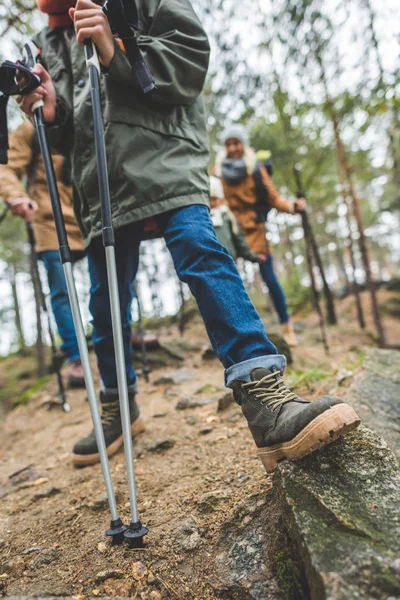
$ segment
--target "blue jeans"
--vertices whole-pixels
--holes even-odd
[[[269,341],[260,318],[248,296],[233,260],[217,238],[206,205],[192,205],[158,216],[158,223],[172,257],[178,277],[189,286],[197,302],[213,347],[226,370],[225,381],[228,386],[237,378],[248,379],[251,370],[259,366],[270,368],[275,366],[283,372],[286,357],[278,355],[275,346]],[[104,248],[101,239],[96,238],[88,248],[89,269],[91,280],[90,310],[93,317],[93,341],[103,385],[106,389],[115,390],[117,384]],[[131,305],[134,293],[133,284],[138,268],[141,233],[140,223],[117,229],[115,247],[128,385],[133,387],[136,377],[133,367],[133,352],[131,342]]]
[[[289,318],[286,299],[282,288],[277,279],[273,266],[273,257],[269,255],[267,261],[259,264],[260,271],[263,279],[267,286],[274,306],[279,318],[280,324],[288,323],[290,319]]]
[[[62,265],[58,251],[54,250],[39,252],[39,258],[44,264],[47,274],[51,300],[51,304],[58,331],[62,341],[61,349],[69,362],[78,360],[80,357],[67,290],[66,282]],[[83,252],[72,252],[73,263],[83,257]]]

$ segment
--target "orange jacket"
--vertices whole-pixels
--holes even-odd
[[[33,226],[36,243],[36,248],[38,252],[58,249],[57,237],[45,175],[42,157],[40,153],[36,156],[35,175],[27,190],[20,180],[27,176],[33,156],[34,127],[30,121],[24,120],[22,124],[10,135],[9,161],[7,165],[0,165],[0,195],[6,202],[19,197],[28,196],[37,202],[39,209],[34,217]],[[71,203],[72,195],[72,187],[62,183],[62,171],[65,158],[61,155],[53,154],[53,161],[68,238],[71,250],[83,250],[83,240],[76,221]]]
[[[247,175],[245,179],[238,185],[229,185],[222,179],[225,198],[229,207],[234,214],[243,230],[248,244],[252,252],[259,254],[271,254],[270,246],[266,237],[266,230],[264,222],[257,222],[254,207],[257,200],[256,195],[256,187],[253,175]],[[290,202],[280,196],[273,183],[264,166],[260,166],[264,186],[268,189],[270,206],[281,212],[291,213],[292,211]]]

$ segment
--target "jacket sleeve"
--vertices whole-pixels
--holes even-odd
[[[157,88],[148,95],[157,103],[178,104],[184,105],[192,103],[202,91],[208,67],[210,48],[207,36],[188,0],[148,0],[148,35],[139,35],[138,42],[145,61],[152,73]],[[116,42],[115,53],[108,72],[108,77],[120,83],[133,87],[137,86],[131,75],[131,69],[129,61]]]
[[[0,196],[7,202],[19,197],[27,195],[27,191],[20,181],[26,173],[32,158],[32,142],[34,131],[33,125],[26,119],[10,136],[10,147],[8,153],[8,165],[0,165]]]
[[[267,188],[269,196],[269,202],[272,208],[276,208],[280,212],[293,213],[292,207],[292,203],[285,199],[281,197],[279,193],[275,187],[265,167],[261,165],[260,170],[264,186]]]
[[[248,245],[242,229],[233,214],[230,217],[230,224],[232,239],[237,253],[237,257],[240,257],[251,262],[258,262],[259,258],[258,254],[253,253],[250,249]]]

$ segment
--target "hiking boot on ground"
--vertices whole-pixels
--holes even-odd
[[[78,359],[69,363],[68,368],[68,382],[70,387],[85,387],[84,375],[81,360]]]
[[[290,347],[296,347],[298,344],[297,338],[295,334],[293,326],[291,322],[287,322],[289,323],[285,323],[281,324],[281,330],[282,336],[284,340],[288,345]]]
[[[251,381],[236,380],[232,385],[235,399],[241,407],[258,449],[257,453],[267,472],[274,470],[278,463],[285,459],[299,459],[335,440],[344,434],[354,429],[360,424],[360,419],[354,409],[339,398],[331,396],[324,396],[313,402],[306,401],[290,391],[284,383],[279,371],[256,367],[250,374]]]
[[[109,457],[113,455],[119,450],[123,443],[122,427],[121,423],[118,393],[114,392],[105,392],[101,391],[100,398],[102,413],[101,418],[107,451]],[[73,449],[72,461],[74,465],[79,467],[83,466],[92,465],[100,462],[100,458],[93,429],[90,435],[79,440],[75,445]],[[138,406],[135,400],[135,392],[129,391],[129,398],[132,436],[136,435],[144,431],[145,428],[144,423],[140,416]]]

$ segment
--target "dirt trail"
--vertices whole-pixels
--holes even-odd
[[[238,407],[233,404],[220,413],[215,402],[196,408],[176,410],[178,401],[188,397],[217,398],[223,395],[223,369],[216,360],[202,361],[201,349],[206,340],[202,325],[192,324],[185,335],[197,349],[188,353],[182,366],[188,379],[185,383],[157,385],[153,384],[167,369],[153,371],[150,385],[140,381],[140,406],[148,429],[134,443],[140,517],[150,530],[145,549],[135,551],[123,546],[111,547],[104,536],[108,515],[100,466],[77,470],[71,466],[70,453],[73,443],[90,429],[89,409],[83,391],[68,393],[73,411],[67,414],[40,406],[43,394],[28,405],[12,411],[1,426],[0,497],[0,595],[40,595],[73,596],[80,600],[89,597],[130,597],[156,600],[162,598],[251,598],[244,592],[251,584],[245,580],[227,587],[223,574],[234,536],[242,541],[247,554],[251,558],[253,540],[246,540],[247,527],[253,520],[258,522],[259,542],[268,551],[268,520],[275,518],[267,496],[272,484],[255,455],[253,444]],[[338,386],[335,380],[338,368],[357,369],[364,346],[372,344],[370,337],[357,329],[351,298],[340,303],[340,326],[328,330],[332,351],[327,357],[318,343],[317,319],[312,315],[298,325],[300,345],[294,352],[294,365],[287,377],[299,385],[296,391],[315,396]],[[111,458],[111,469],[122,517],[130,521],[123,451]],[[255,570],[263,569],[268,588],[254,598],[282,598],[266,556],[266,564],[253,566]],[[399,321],[388,317],[384,323],[391,338],[399,340]],[[168,437],[170,448],[151,451],[152,443]],[[162,334],[167,341],[178,334],[172,329]],[[53,379],[43,392],[50,395],[55,389]],[[9,476],[30,465],[29,469],[10,481]],[[346,388],[346,383],[337,390],[340,396]],[[34,481],[21,481],[24,474]]]

